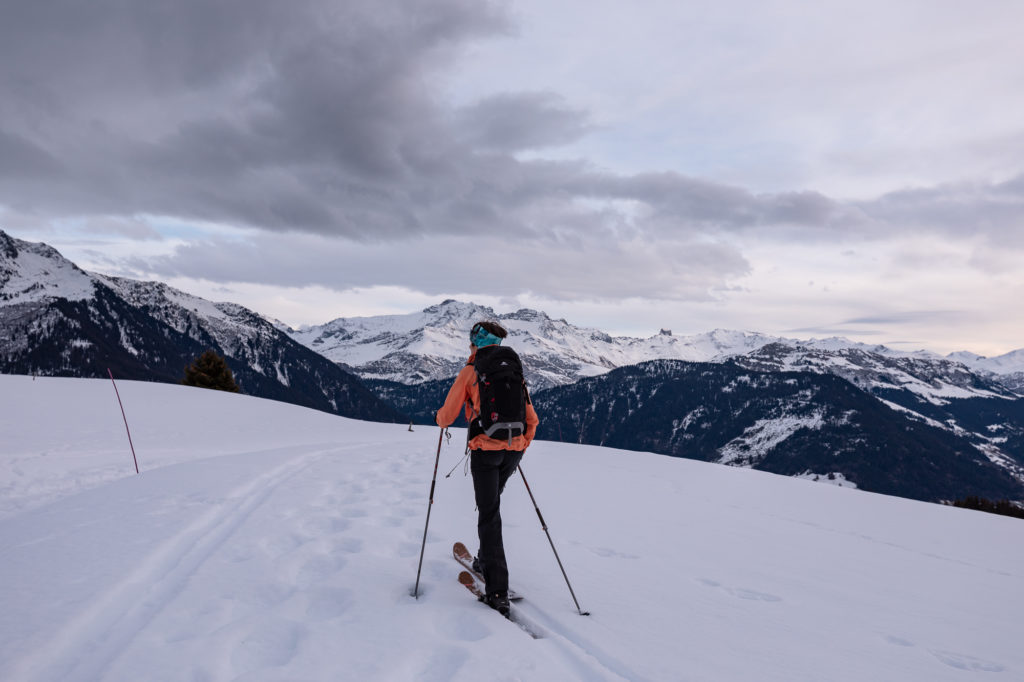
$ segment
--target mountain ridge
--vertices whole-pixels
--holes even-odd
[[[353,375],[285,335],[258,314],[234,303],[213,303],[158,282],[145,282],[85,272],[50,246],[17,240],[0,231],[0,328],[7,332],[0,340],[0,369],[3,373],[83,377],[105,377],[110,369],[120,378],[175,383],[182,378],[185,366],[208,348],[224,356],[244,393],[283,401],[347,416],[384,421],[405,421],[405,417],[381,401]]]
[[[450,299],[416,313],[335,319],[323,325],[284,329],[293,339],[340,363],[365,379],[397,381],[408,384],[451,378],[463,365],[468,355],[468,331],[474,322],[489,318],[506,326],[510,334],[507,342],[523,357],[529,383],[538,390],[567,384],[617,368],[652,360],[669,359],[696,362],[722,362],[743,356],[752,356],[751,362],[767,363],[766,347],[788,349],[788,366],[799,364],[850,377],[843,369],[853,355],[880,371],[891,371],[890,384],[911,384],[925,396],[957,396],[1024,395],[1024,386],[1016,377],[1018,359],[1024,362],[1024,349],[989,359],[964,352],[943,356],[927,350],[899,351],[880,345],[870,345],[838,337],[804,340],[773,336],[755,332],[720,329],[680,337],[664,329],[649,338],[616,337],[595,328],[577,327],[562,319],[554,320],[543,312],[525,308],[499,315],[492,308]],[[943,377],[961,375],[954,383],[943,383]],[[982,381],[968,380],[965,374],[976,374]]]

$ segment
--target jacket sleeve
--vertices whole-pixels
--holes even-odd
[[[462,369],[449,390],[444,404],[436,413],[436,424],[443,428],[452,424],[458,417],[460,411],[466,401],[470,399],[468,389],[470,377],[475,372],[471,366],[467,366]]]
[[[539,423],[539,419],[533,405],[528,393],[527,392],[526,415],[527,426],[525,434],[526,442],[527,448],[534,438]]]

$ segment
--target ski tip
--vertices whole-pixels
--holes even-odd
[[[462,584],[468,586],[475,585],[475,578],[467,571],[461,571],[458,576],[458,581]]]

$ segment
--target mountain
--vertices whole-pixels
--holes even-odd
[[[498,319],[511,331],[510,343],[524,358],[532,391],[542,417],[541,437],[646,450],[799,476],[831,478],[869,490],[931,500],[971,496],[1024,498],[1024,402],[1002,379],[1019,367],[1015,353],[990,360],[964,353],[945,358],[926,352],[909,353],[837,339],[802,341],[724,330],[686,337],[663,332],[647,339],[614,337],[527,309],[505,314],[471,304],[448,301],[411,315],[339,319],[320,327],[292,331],[236,304],[208,302],[167,286],[83,272],[47,245],[23,242],[0,234],[0,373],[103,377],[109,367],[119,377],[177,383],[186,364],[209,347],[225,356],[244,392],[364,419],[429,423],[468,352],[467,330],[479,319]],[[690,430],[694,423],[709,424],[700,432]]]
[[[514,347],[523,359],[530,385],[536,390],[574,382],[583,377],[598,375],[615,368],[658,358],[698,361],[717,361],[757,349],[778,339],[761,334],[722,330],[686,337],[675,336],[665,330],[650,338],[613,337],[599,330],[575,326],[562,319],[554,320],[543,312],[526,309],[500,315],[489,307],[449,300],[413,314],[354,318],[340,318],[323,325],[285,330],[292,338],[367,379],[380,379],[409,384],[452,378],[464,364],[469,354],[468,332],[475,322],[485,319],[499,321],[509,332],[508,345]]]
[[[951,354],[948,358],[962,363],[978,373],[992,377],[1020,395],[1024,395],[1024,349],[1019,349],[997,357],[989,358],[965,351]]]
[[[1024,400],[1001,397],[950,399],[938,405],[911,392],[888,389],[875,393],[832,373],[819,371],[751,370],[743,358],[720,363],[695,363],[668,360],[650,361],[532,393],[541,421],[537,438],[651,452],[840,483],[875,492],[933,501],[959,499],[973,494],[991,499],[1024,499]],[[451,381],[439,380],[410,385],[371,379],[367,384],[382,398],[421,424],[433,424],[433,413],[444,400]]]
[[[118,378],[176,383],[182,378],[184,367],[208,348],[224,356],[243,392],[348,416],[383,421],[405,421],[405,417],[380,400],[349,372],[296,342],[253,311],[231,303],[213,303],[155,282],[142,282],[84,272],[49,246],[17,240],[0,231],[0,352],[0,373],[88,377],[105,377],[109,368]]]
[[[832,374],[844,378],[909,419],[946,431],[954,438],[967,440],[997,464],[1019,476],[1024,470],[1024,401],[993,373],[974,373],[963,363],[924,354],[901,354],[874,352],[862,346],[830,350],[773,343],[733,360],[736,364],[748,369],[777,372],[795,370]]]
[[[965,361],[971,354],[954,354],[945,358],[927,350],[909,353],[838,338],[795,340],[752,332],[720,330],[681,337],[665,330],[649,338],[615,337],[596,329],[579,327],[528,308],[499,315],[492,308],[451,300],[413,314],[368,317],[340,318],[323,325],[293,329],[280,325],[292,338],[366,379],[391,381],[408,384],[451,379],[464,364],[468,355],[468,330],[481,319],[497,320],[511,332],[508,343],[522,355],[530,384],[536,390],[572,383],[582,378],[599,375],[616,368],[659,359],[717,363],[749,355],[753,363],[774,363],[774,369],[797,366],[850,378],[857,374],[856,366],[847,371],[848,360],[864,360],[863,375],[887,366],[883,373],[900,386],[929,398],[1013,396],[1015,371],[1024,372],[1024,349],[996,358]],[[951,380],[933,387],[934,378],[948,375]]]
[[[999,499],[1024,499],[1024,401],[992,400],[1014,413],[1006,415],[1001,439],[989,438],[982,443],[963,428],[955,432],[934,420],[909,418],[906,410],[891,407],[848,381],[832,374],[803,371],[754,371],[734,361],[713,364],[672,361],[651,361],[534,394],[534,404],[541,417],[538,438],[652,452],[762,470],[778,474],[836,480],[870,491],[929,501],[953,500],[970,495]],[[1007,448],[1007,433],[1018,439]]]
[[[535,401],[543,416],[539,437],[657,452],[795,475],[828,478],[873,491],[931,500],[952,499],[970,494],[1024,498],[1024,402],[993,370],[1014,370],[1013,353],[987,364],[990,370],[971,370],[963,353],[945,357],[927,351],[907,352],[835,338],[805,341],[723,330],[683,338],[665,331],[649,339],[613,337],[597,330],[580,328],[529,309],[498,316],[492,309],[451,300],[412,315],[347,319],[293,333],[293,337],[351,365],[379,396],[418,423],[430,424],[464,358],[468,328],[479,319],[497,319],[510,329],[510,343],[524,358]],[[709,397],[704,423],[715,425],[703,437],[677,429],[697,407],[670,402],[685,394],[698,401],[705,391],[720,391],[727,396],[744,392],[743,409],[733,409],[735,398],[722,406]],[[632,367],[649,368],[650,363],[673,375],[672,388],[655,400],[631,402],[637,391]],[[726,389],[737,373],[759,377],[755,384]],[[807,381],[816,387],[806,396],[789,388]],[[604,421],[593,416],[593,410],[609,410]],[[860,416],[844,423],[845,412]],[[605,399],[587,397],[598,390]],[[696,362],[698,375],[686,368]]]

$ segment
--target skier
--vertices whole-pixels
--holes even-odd
[[[473,567],[486,578],[484,602],[507,617],[510,613],[508,594],[508,570],[503,544],[500,511],[500,496],[509,477],[516,471],[525,451],[534,437],[539,420],[530,400],[519,359],[512,349],[500,346],[508,331],[495,322],[483,321],[474,325],[470,333],[470,357],[450,388],[444,404],[436,413],[436,423],[443,429],[454,422],[463,406],[469,427],[468,443],[478,516],[479,551]],[[482,400],[487,406],[486,411],[481,408]]]

